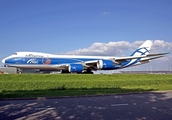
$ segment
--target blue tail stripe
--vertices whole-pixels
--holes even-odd
[[[140,48],[135,51],[135,52],[130,55],[130,56],[134,56],[134,54],[138,52],[142,54],[140,55],[146,55],[144,54],[151,52],[147,49],[145,48],[147,47],[142,47],[144,48]],[[141,50],[144,49],[145,51],[146,52],[139,51]]]
[[[141,55],[146,55],[146,53],[149,53],[150,51],[145,47],[137,49],[131,56],[134,56],[136,53],[141,53]],[[124,67],[130,66],[137,63],[141,58],[138,58],[132,62],[131,62],[133,59],[127,61],[127,62],[124,62],[122,65]],[[144,52],[141,51],[144,49]],[[131,63],[130,62],[131,62]]]

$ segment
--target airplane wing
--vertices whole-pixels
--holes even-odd
[[[125,62],[129,60],[141,58],[139,62],[149,62],[151,60],[163,57],[163,55],[167,54],[169,53],[160,53],[156,54],[152,54],[137,56],[121,57],[112,57],[104,58],[104,59],[102,58],[102,60],[108,60],[113,62],[115,64],[122,64],[120,63]],[[101,59],[98,59],[96,60],[86,61],[74,63],[77,64],[83,64],[81,65],[87,69],[96,70],[98,69],[97,64],[99,60],[101,60]],[[68,69],[70,65],[71,64],[66,63],[68,64],[63,64],[53,65],[52,68],[54,68],[62,70],[68,70]],[[154,56],[156,57],[153,57]]]
[[[143,56],[136,56],[122,57],[117,58],[113,57],[107,58],[104,60],[109,60],[114,62],[115,64],[119,64],[128,60],[140,58],[144,58],[148,56],[145,55],[141,55]],[[84,66],[91,69],[97,69],[97,64],[98,60],[94,60],[92,61],[88,61],[84,62],[83,66]]]
[[[140,58],[143,58],[147,56],[145,55],[141,56],[133,56],[125,57],[117,58],[113,57],[107,58],[105,59],[108,60],[115,62],[113,63],[119,64],[128,60]],[[79,62],[75,64],[81,64],[85,67],[90,69],[95,70],[97,69],[97,63],[99,59],[95,60],[94,60],[83,62]],[[71,64],[65,63],[67,64],[63,64],[53,65],[52,68],[62,70],[67,70],[70,65]]]
[[[139,56],[133,56],[125,57],[111,58],[107,59],[110,60],[114,62],[114,64],[122,64],[120,63],[125,62],[129,60],[141,58],[143,58],[139,61],[142,62],[147,62],[151,60],[159,58],[164,57],[163,55],[168,54],[170,53],[159,53],[157,54],[151,54]],[[93,60],[95,61],[88,61],[84,63],[85,67],[88,67],[93,69],[97,69],[97,64],[98,60]],[[156,57],[153,57],[154,56]]]

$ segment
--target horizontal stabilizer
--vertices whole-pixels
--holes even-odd
[[[165,56],[156,56],[158,57],[148,58],[143,58],[145,59],[138,61],[140,62],[144,62],[155,59],[160,58]]]
[[[169,52],[165,52],[167,53],[163,53],[153,54],[148,54],[147,57],[156,56],[161,56],[167,54],[169,54]]]

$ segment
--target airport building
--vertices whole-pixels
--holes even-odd
[[[49,74],[47,73],[54,74],[58,74],[62,72],[58,71],[40,71],[37,69],[18,69],[14,67],[0,67],[0,74],[40,74],[44,73]]]
[[[0,74],[15,74],[22,73],[23,74],[36,73],[38,72],[38,70],[28,69],[21,69],[20,72],[17,68],[11,67],[0,67]]]
[[[42,72],[37,69],[21,69],[20,72],[17,68],[11,67],[0,67],[0,74],[17,74],[21,72],[21,74],[32,74],[37,73],[35,74],[46,73],[55,74],[59,74],[62,72],[58,71],[42,71]],[[118,75],[119,73],[124,74],[172,74],[172,71],[118,71]],[[93,73],[96,74],[117,74],[112,72],[110,73],[108,73],[104,72],[106,73]]]
[[[0,73],[3,74],[17,74],[17,68],[11,67],[0,67]]]
[[[120,71],[121,73],[126,74],[172,74],[172,71]]]

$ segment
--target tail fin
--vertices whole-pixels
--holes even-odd
[[[135,52],[130,55],[130,56],[134,56],[147,55],[151,52],[150,51],[152,44],[152,40],[146,40]]]

